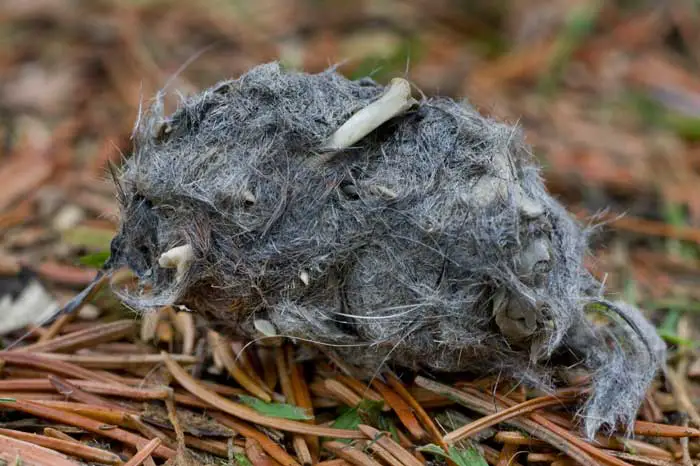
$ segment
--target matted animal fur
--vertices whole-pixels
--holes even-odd
[[[230,335],[257,338],[262,334],[289,336],[327,346],[347,362],[375,375],[385,364],[433,372],[471,371],[512,376],[532,385],[547,386],[553,374],[565,364],[578,363],[590,370],[593,390],[582,412],[589,437],[603,426],[631,425],[648,385],[664,359],[665,345],[639,311],[629,305],[605,301],[601,286],[583,266],[588,234],[545,189],[536,164],[518,128],[483,117],[467,104],[444,98],[405,99],[387,118],[359,114],[390,91],[370,79],[348,80],[332,69],[317,75],[286,71],[274,63],[256,67],[238,79],[226,81],[184,100],[175,114],[164,116],[160,97],[136,125],[133,152],[118,177],[121,223],[106,270],[128,265],[139,276],[142,290],[117,290],[128,304],[141,310],[180,303],[207,318],[211,326]],[[329,143],[360,120],[378,121],[368,134],[339,148]],[[585,314],[602,311],[621,318],[602,328],[591,325]]]

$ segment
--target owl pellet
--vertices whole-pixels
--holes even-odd
[[[558,371],[577,363],[591,372],[593,390],[582,410],[586,434],[591,438],[601,427],[630,426],[647,388],[664,358],[665,345],[637,308],[603,299],[601,286],[583,266],[588,232],[545,190],[537,165],[517,127],[485,118],[467,104],[443,97],[414,99],[409,82],[398,78],[385,88],[368,78],[352,81],[331,70],[316,75],[286,71],[275,63],[257,66],[236,80],[225,81],[184,100],[172,115],[164,116],[160,98],[140,120],[135,130],[134,149],[118,176],[121,223],[105,272],[127,266],[139,276],[140,289],[116,290],[129,305],[142,310],[179,304],[205,317],[213,329],[225,334],[251,338],[286,336],[322,345],[369,376],[389,365],[434,373],[463,371],[508,375],[533,386],[548,387]],[[595,327],[587,317],[593,312],[611,315],[611,325]]]

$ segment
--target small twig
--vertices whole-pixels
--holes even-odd
[[[101,355],[82,355],[51,353],[31,353],[37,356],[50,360],[50,364],[54,364],[58,362],[66,362],[87,368],[112,370],[117,369],[126,369],[146,365],[160,364],[164,362],[164,357],[158,354],[116,355],[117,356]],[[193,356],[178,354],[173,354],[168,356],[175,361],[184,364],[192,364],[197,361]],[[7,359],[4,354],[0,354],[0,358]]]
[[[328,460],[319,462],[316,466],[350,466],[351,463],[350,463],[345,460],[341,458],[337,458],[337,459]]]
[[[390,411],[391,409],[384,401],[380,395],[368,385],[364,384],[357,379],[344,374],[339,374],[334,377],[336,379],[356,392],[361,398],[375,401],[379,401],[383,403],[382,410],[385,411]]]
[[[34,401],[64,401],[66,397],[58,393],[20,392],[0,392],[0,398],[8,399],[20,399]]]
[[[599,215],[600,220],[610,220],[610,225],[616,229],[644,235],[682,240],[696,243],[700,243],[700,228],[685,226],[678,226],[657,221],[649,220],[631,216],[622,216],[619,214],[611,212],[607,212]],[[590,218],[590,212],[578,208],[575,212],[578,217]]]
[[[248,349],[243,342],[238,340],[230,340],[230,347],[235,355],[236,361],[240,364],[241,368],[245,371],[255,384],[263,388],[269,395],[274,395],[273,391],[267,385],[257,372],[256,367],[252,359],[257,355]]]
[[[666,450],[654,445],[635,439],[616,437],[611,438],[603,435],[598,435],[595,441],[598,446],[605,448],[629,452],[634,454],[672,461],[673,459],[673,454]]]
[[[527,455],[527,464],[534,463],[550,463],[554,461],[560,460],[562,456],[561,453],[536,453],[532,452]]]
[[[300,466],[298,462],[276,443],[260,431],[252,427],[245,423],[237,421],[219,413],[212,413],[212,417],[220,423],[235,430],[248,439],[253,439],[258,442],[264,451],[277,461],[286,466]]]
[[[411,394],[398,377],[390,371],[387,376],[387,382],[413,409],[416,416],[422,423],[432,438],[433,441],[438,443],[440,447],[447,448],[443,441],[441,433],[430,416],[426,412],[420,404]]]
[[[635,421],[634,426],[634,434],[649,437],[663,437],[678,438],[683,437],[700,438],[700,430],[691,427],[677,426],[666,424],[658,424],[654,422],[639,421]]]
[[[124,385],[114,385],[114,383],[94,382],[90,380],[70,379],[55,378],[52,380],[65,380],[65,382],[89,393],[103,395],[113,396],[142,401],[151,400],[165,400],[170,396],[171,388],[137,388]],[[49,378],[44,379],[26,379],[0,380],[0,391],[24,391],[53,390],[54,386]]]
[[[46,466],[78,466],[78,463],[69,459],[64,455],[44,447],[8,436],[0,435],[0,460],[5,464],[11,464],[8,462],[13,461],[15,465],[21,465],[25,461],[33,465]]]
[[[213,352],[218,355],[220,361],[231,376],[245,389],[253,395],[267,402],[272,401],[269,388],[266,386],[261,386],[252,379],[247,372],[242,369],[237,362],[229,341],[213,331],[209,331],[210,344]]]
[[[178,418],[176,409],[174,396],[169,396],[165,401],[167,411],[169,420],[175,432],[177,441],[177,450],[180,455],[184,452],[186,443],[185,442],[185,435],[181,425]]]
[[[259,442],[252,438],[246,438],[245,443],[245,449],[246,455],[255,466],[277,466],[281,464],[273,458],[272,458],[264,451]]]
[[[487,428],[512,418],[524,415],[536,410],[551,406],[564,404],[565,401],[555,396],[544,396],[527,401],[483,417],[448,434],[443,437],[444,443],[451,444],[475,434]]]
[[[225,458],[228,456],[228,446],[226,442],[198,438],[194,436],[186,435],[185,438],[185,445],[188,447],[193,448],[213,454]],[[178,456],[185,453],[178,452]]]
[[[608,455],[578,439],[560,427],[541,416],[531,414],[532,420],[526,419],[521,420],[509,419],[508,423],[533,435],[549,443],[575,460],[585,465],[593,466],[601,463],[618,466],[630,466],[625,463]],[[454,399],[461,404],[484,415],[495,413],[499,403],[498,398],[486,400],[482,398],[481,394],[470,393],[447,386],[420,376],[414,381],[418,385]]]
[[[356,441],[355,446],[361,449],[366,452],[370,450],[378,457],[390,466],[405,466],[397,458],[390,454],[388,450],[387,450],[376,442],[368,441]]]
[[[67,441],[79,444],[82,443],[67,434],[59,430],[55,429],[51,427],[45,427],[43,432],[45,436]]]
[[[275,360],[275,356],[273,352],[273,348],[262,346],[258,346],[257,350],[258,352],[258,357],[261,362],[263,370],[263,380],[270,390],[274,390],[279,380],[279,376]]]
[[[289,370],[291,386],[293,393],[295,404],[311,413],[313,412],[313,406],[308,386],[305,380],[300,365],[295,360],[293,346],[287,346],[286,358],[287,360]]]
[[[159,438],[155,438],[150,441],[135,455],[126,463],[125,462],[124,466],[138,466],[145,462],[154,452],[161,444],[161,440]]]
[[[283,347],[274,347],[274,355],[275,363],[282,393],[286,398],[286,403],[295,404],[294,395],[290,374],[290,370],[287,364],[286,354]]]
[[[77,386],[62,378],[54,375],[49,375],[48,380],[56,389],[61,394],[70,399],[86,403],[109,407],[115,407],[119,408],[116,404],[94,394],[91,394],[82,390]]]
[[[541,440],[530,437],[516,431],[500,431],[494,436],[494,440],[497,442],[503,443],[507,445],[522,446],[534,446],[539,447],[548,446],[548,444]]]
[[[649,418],[646,420],[649,422],[659,422],[663,421],[663,414],[660,408],[654,398],[652,393],[648,392],[645,397],[644,401],[644,405],[648,413]]]
[[[116,425],[128,428],[134,428],[129,418],[129,414],[138,414],[137,412],[128,408],[121,408],[107,407],[100,405],[93,405],[89,404],[64,401],[42,400],[35,400],[35,404],[51,408],[69,413],[73,413],[102,423],[103,424]]]
[[[177,405],[181,405],[186,406],[191,408],[206,409],[210,408],[211,406],[209,403],[205,402],[198,398],[189,394],[183,393],[175,393],[174,398]]]
[[[119,428],[106,428],[105,424],[86,417],[53,408],[29,401],[19,400],[12,401],[4,404],[7,406],[41,418],[47,419],[64,424],[76,426],[98,435],[114,439],[136,447],[146,442],[146,439],[126,431]],[[155,454],[162,458],[169,459],[175,455],[174,451],[161,445],[155,450]]]
[[[376,379],[371,382],[374,387],[384,399],[389,406],[394,410],[402,424],[406,427],[410,434],[417,440],[425,439],[429,437],[428,433],[425,431],[416,418],[411,407],[393,390],[379,380]]]
[[[313,415],[313,406],[309,390],[300,368],[296,362],[294,356],[294,348],[290,345],[286,345],[286,360],[289,373],[289,383],[291,390],[290,396],[294,404],[304,409],[309,413]],[[307,436],[301,437],[296,435],[293,440],[298,457],[303,464],[311,464],[315,461],[317,461],[320,454],[320,445],[318,436]],[[313,423],[313,419],[310,419],[307,423]]]
[[[139,433],[145,438],[150,440],[157,438],[161,440],[162,444],[174,450],[178,447],[175,441],[174,441],[163,432],[155,427],[142,421],[140,415],[130,414],[126,416],[130,425],[129,427]]]
[[[14,349],[15,352],[66,352],[94,346],[100,343],[104,343],[118,340],[130,334],[135,329],[135,322],[132,320],[119,320],[121,321],[98,325],[90,328],[47,340],[45,339],[33,344]]]
[[[407,450],[411,450],[412,453],[415,458],[422,463],[426,463],[426,460],[422,453],[415,448],[415,446],[409,437],[401,429],[397,428],[395,432],[399,442],[398,442],[400,446]],[[454,466],[452,463],[450,466]]]
[[[121,464],[121,459],[116,455],[101,449],[90,447],[79,442],[73,439],[68,440],[33,434],[23,432],[14,430],[0,428],[0,435],[10,437],[63,453],[69,454],[87,461],[108,464]]]
[[[611,450],[605,452],[608,454],[614,456],[618,458],[639,464],[653,466],[678,466],[678,464],[674,462],[666,461],[661,459],[648,457]]]
[[[350,407],[356,407],[362,400],[360,396],[341,382],[333,379],[325,379],[323,382],[325,389],[336,399],[342,403]]]
[[[59,316],[55,320],[46,331],[41,333],[38,340],[37,345],[47,343],[56,337],[62,330],[65,326],[76,319],[78,314],[76,313],[67,313]]]
[[[335,441],[323,442],[323,447],[336,455],[352,464],[359,466],[381,466],[381,464],[359,450],[347,444]]]
[[[684,437],[679,440],[682,450],[682,459],[684,466],[692,466],[692,462],[690,453],[689,448],[689,437]],[[686,427],[688,426],[688,419],[685,415],[683,421],[683,426]]]
[[[0,359],[8,363],[29,366],[66,377],[76,378],[103,382],[114,385],[114,384],[123,385],[118,378],[109,376],[89,370],[72,363],[61,360],[63,355],[59,355],[52,353],[28,353],[8,352],[2,351],[0,354]]]
[[[405,466],[419,466],[422,464],[407,451],[397,443],[388,435],[370,426],[362,424],[358,426],[359,430],[366,434],[371,441],[381,446]]]

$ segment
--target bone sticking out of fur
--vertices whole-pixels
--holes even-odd
[[[167,251],[161,255],[158,262],[161,267],[166,268],[176,268],[176,280],[180,280],[184,276],[194,257],[193,249],[191,245],[187,244],[186,245],[175,247]]]
[[[270,337],[277,335],[277,331],[275,327],[269,320],[259,319],[254,319],[254,325],[255,329],[263,335]]]
[[[522,280],[526,283],[538,286],[542,286],[546,278],[546,274],[550,272],[552,268],[552,259],[550,247],[550,240],[543,237],[539,237],[531,240],[519,254],[519,263],[517,270]]]
[[[247,189],[243,191],[242,196],[244,201],[250,204],[255,204],[256,200],[256,199],[255,195],[249,190]]]
[[[536,330],[536,309],[525,300],[521,298],[519,299],[509,295],[505,289],[501,288],[495,294],[493,300],[493,314],[496,323],[504,336],[511,341],[520,341],[532,335]]]
[[[398,196],[396,192],[384,186],[378,185],[370,187],[370,191],[379,196],[391,200],[396,199]]]
[[[325,149],[332,151],[342,150],[350,147],[387,121],[404,112],[418,102],[412,98],[410,83],[403,78],[394,78],[387,87],[386,92],[377,100],[356,113],[332,134],[325,145]]]
[[[544,214],[544,206],[540,203],[531,198],[523,193],[521,188],[515,191],[520,213],[528,219],[536,219],[540,217]]]

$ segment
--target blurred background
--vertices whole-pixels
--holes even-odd
[[[178,94],[187,95],[221,80],[236,77],[255,64],[273,60],[314,73],[336,63],[344,74],[353,77],[370,75],[382,83],[397,75],[410,78],[427,95],[446,95],[471,101],[485,114],[522,125],[535,154],[541,159],[548,186],[583,221],[606,221],[594,239],[590,267],[614,293],[647,309],[666,339],[681,347],[695,344],[693,317],[700,309],[700,4],[693,0],[650,1],[534,0],[201,0],[196,2],[144,0],[1,0],[0,11],[0,272],[9,277],[24,263],[38,273],[62,300],[93,278],[95,268],[104,258],[118,218],[114,193],[107,175],[107,162],[130,156],[130,134],[139,109],[171,78],[169,106],[174,110]]]

